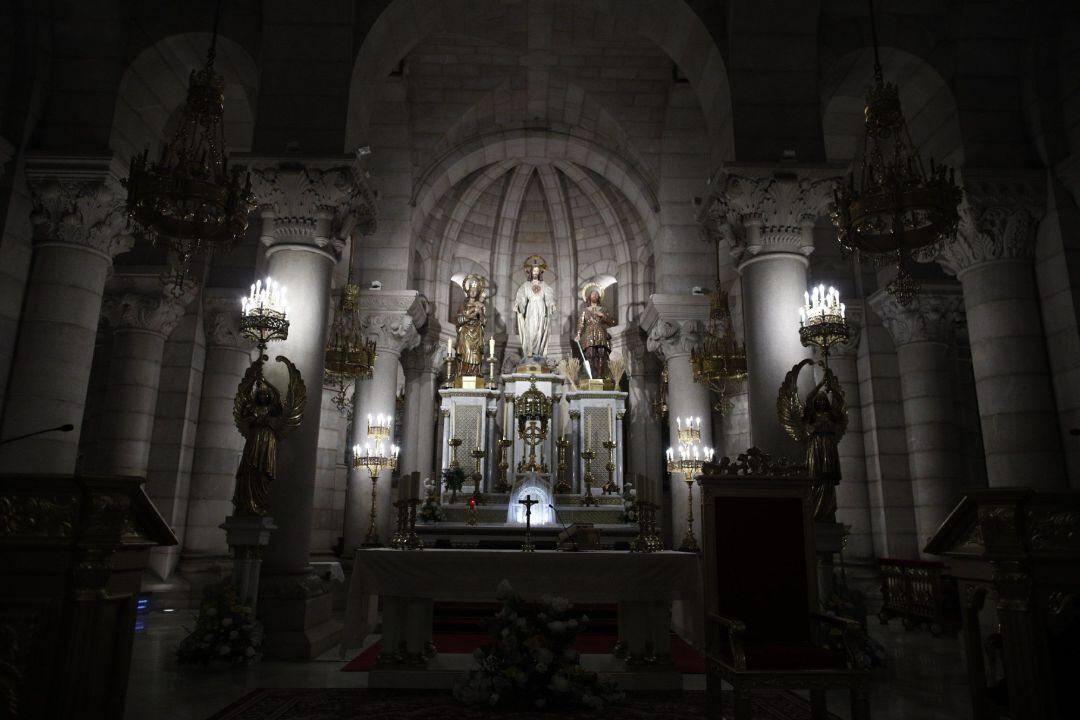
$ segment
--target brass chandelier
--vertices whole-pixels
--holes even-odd
[[[350,269],[347,281],[341,291],[325,350],[324,383],[336,390],[332,401],[342,414],[347,414],[352,407],[352,398],[348,391],[353,387],[355,381],[369,379],[373,376],[375,360],[377,356],[375,341],[364,339],[359,311],[359,286],[354,282],[351,266],[351,258],[355,256],[355,248],[350,257]]]
[[[710,313],[705,335],[700,345],[691,349],[691,363],[694,381],[705,386],[719,396],[712,408],[722,415],[731,410],[732,405],[726,397],[727,386],[729,382],[746,378],[748,374],[745,345],[739,342],[734,332],[727,294],[718,284],[717,290],[710,296]]]
[[[837,228],[839,242],[845,251],[859,253],[880,265],[896,262],[897,275],[886,288],[902,305],[909,305],[919,293],[920,285],[904,268],[916,252],[950,240],[955,236],[959,220],[958,208],[962,193],[955,181],[955,171],[930,161],[930,173],[926,172],[911,140],[901,109],[897,85],[884,82],[879,56],[873,0],[869,0],[874,57],[874,81],[866,92],[864,150],[858,186],[854,174],[836,188],[833,221]]]
[[[182,282],[192,259],[197,255],[228,249],[245,234],[248,224],[248,216],[255,206],[249,175],[239,167],[230,168],[225,150],[223,119],[225,81],[213,70],[221,2],[216,7],[212,38],[205,67],[191,71],[187,96],[176,132],[162,150],[160,160],[155,163],[148,160],[148,148],[131,159],[129,177],[123,182],[128,191],[127,210],[129,220],[155,243],[161,237],[178,256],[177,281]]]

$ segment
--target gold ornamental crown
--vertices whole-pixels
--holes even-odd
[[[588,304],[590,293],[595,289],[599,294],[600,300],[603,301],[604,292],[604,288],[598,283],[594,281],[590,281],[583,286],[581,290],[581,297],[584,302]]]
[[[484,277],[475,273],[471,273],[466,275],[462,282],[462,287],[467,295],[472,287],[478,287],[481,293],[486,289],[486,281]]]

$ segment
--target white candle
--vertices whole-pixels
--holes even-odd
[[[495,342],[493,337],[489,339],[489,357],[494,357],[495,346]]]
[[[610,404],[608,408],[609,412],[609,440],[614,442],[615,438],[614,410]]]
[[[476,448],[480,449],[482,445],[481,433],[482,425],[482,410],[481,415],[477,417],[476,430]]]
[[[456,406],[453,404],[451,404],[450,413],[449,420],[450,418],[450,431],[449,436],[454,439],[455,435],[455,412]]]
[[[447,354],[452,356],[453,352],[452,340],[451,338],[447,338]]]

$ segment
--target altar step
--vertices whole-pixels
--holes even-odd
[[[492,522],[480,522],[471,526],[462,521],[444,521],[430,524],[417,525],[416,531],[427,547],[482,549],[520,549],[525,537],[524,526],[508,525],[504,521]],[[639,533],[636,525],[617,524],[592,522],[600,534],[601,549],[627,550],[630,542]],[[558,534],[564,529],[556,524],[531,528],[532,541],[537,550],[549,550],[556,549]],[[564,517],[564,521],[570,524],[583,520],[569,520]],[[561,507],[558,513],[563,514]]]

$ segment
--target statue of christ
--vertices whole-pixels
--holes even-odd
[[[542,278],[547,267],[545,261],[539,255],[534,255],[526,260],[524,268],[528,279],[518,288],[515,299],[518,332],[522,345],[523,358],[529,359],[544,358],[547,351],[550,323],[556,311],[554,291]]]

